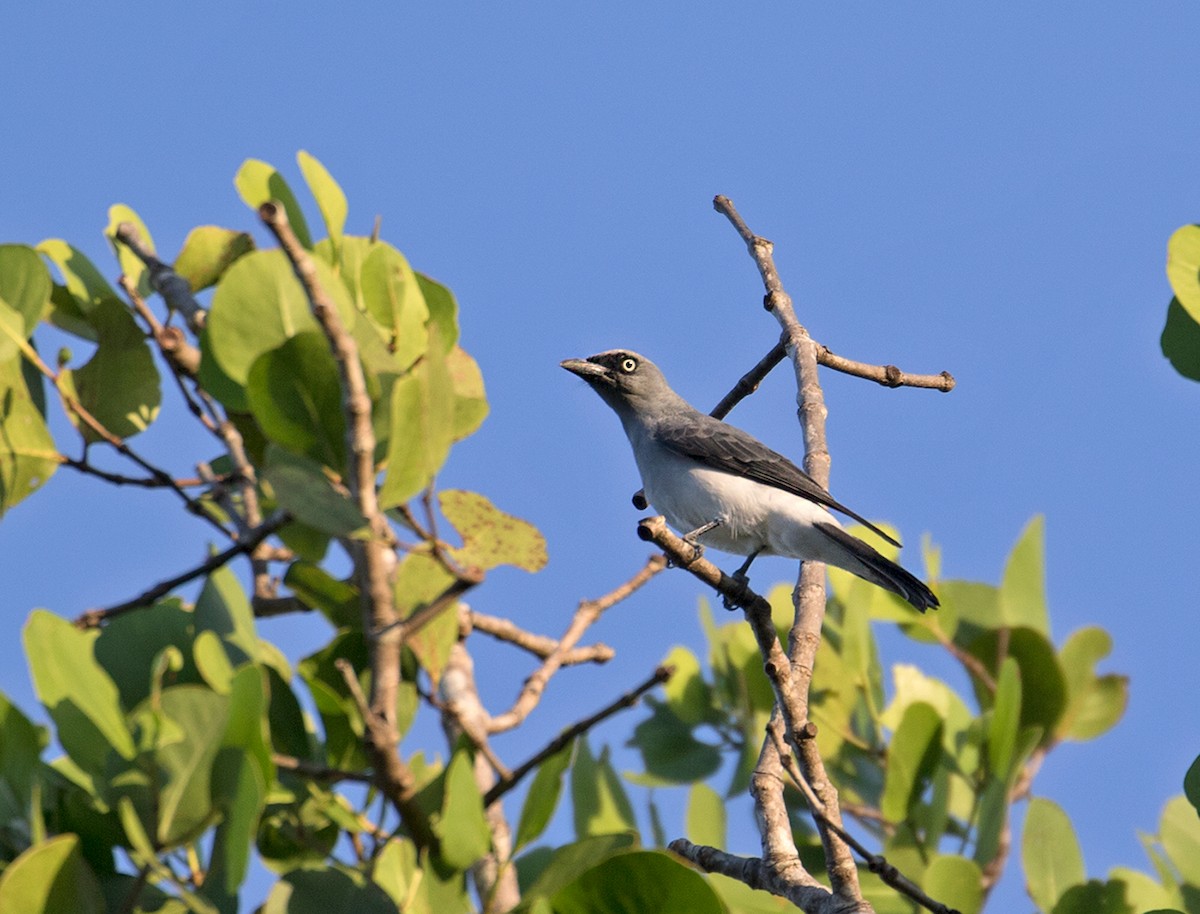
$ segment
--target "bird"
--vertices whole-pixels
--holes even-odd
[[[748,557],[733,577],[745,583],[751,562],[759,555],[775,555],[825,563],[844,569],[903,598],[921,612],[940,606],[937,597],[924,582],[845,529],[831,511],[848,516],[898,547],[895,539],[841,503],[799,467],[746,432],[694,408],[671,388],[661,370],[650,359],[630,350],[618,349],[561,361],[561,367],[583,379],[618,416],[633,452],[647,501],[692,545],[711,546],[723,552]]]

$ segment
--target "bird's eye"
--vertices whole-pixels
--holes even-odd
[[[627,357],[621,361],[620,366],[621,370],[625,373],[632,373],[637,367],[637,361],[631,357]]]

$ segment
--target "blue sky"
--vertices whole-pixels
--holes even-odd
[[[379,212],[385,237],[458,294],[465,345],[483,366],[493,412],[477,436],[456,449],[440,483],[477,489],[545,531],[552,561],[540,575],[498,571],[473,604],[552,633],[561,629],[578,599],[608,591],[646,558],[628,499],[638,480],[616,423],[598,399],[557,366],[560,359],[623,345],[653,357],[682,394],[708,409],[777,339],[752,262],[710,200],[728,194],[753,228],[776,241],[777,262],[804,324],[837,353],[917,371],[952,371],[960,385],[951,395],[884,388],[827,375],[833,494],[862,513],[895,523],[913,546],[926,531],[942,546],[944,575],[997,582],[1008,550],[1030,516],[1046,515],[1048,593],[1056,640],[1088,623],[1108,627],[1116,644],[1107,668],[1133,676],[1128,716],[1103,741],[1054,751],[1034,789],[1060,802],[1076,821],[1092,876],[1118,864],[1145,866],[1135,830],[1150,830],[1200,747],[1193,714],[1179,715],[1197,692],[1197,494],[1194,455],[1200,388],[1174,375],[1157,348],[1169,294],[1163,270],[1166,239],[1177,226],[1200,219],[1197,8],[1194,4],[642,4],[609,4],[231,5],[156,5],[10,4],[0,15],[4,140],[0,150],[0,241],[64,237],[108,265],[102,233],[110,203],[130,203],[148,224],[161,252],[174,253],[193,224],[258,229],[231,184],[243,158],[273,161],[300,185],[295,151],[311,150],[340,181],[350,200],[350,230],[365,234]],[[65,471],[0,523],[8,632],[36,605],[67,614],[125,598],[198,559],[208,532],[161,494],[115,492]],[[620,654],[606,669],[563,673],[526,735],[505,747],[514,758],[645,675],[674,643],[699,644],[694,581],[670,572],[595,628]],[[802,446],[787,372],[779,372],[730,418],[796,458]],[[183,476],[202,438],[167,421],[140,444]],[[18,641],[0,643],[0,689],[33,707]],[[322,643],[320,622],[264,624],[294,658]],[[501,702],[510,701],[528,668],[487,649]],[[795,578],[791,564],[771,559],[756,566],[757,583]],[[1024,897],[1015,865],[993,903],[998,911]],[[923,659],[909,644],[887,641],[885,663]],[[601,732],[620,744],[638,712]],[[754,851],[748,829],[733,849]]]

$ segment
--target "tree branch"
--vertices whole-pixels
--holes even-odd
[[[82,614],[73,622],[77,628],[84,629],[93,628],[129,611],[150,605],[182,584],[212,572],[221,567],[238,555],[251,553],[260,543],[290,520],[290,515],[280,512],[257,527],[224,551],[213,555],[203,563],[180,574],[161,582],[134,598],[106,609],[93,609]]]
[[[634,706],[645,692],[669,680],[675,669],[670,666],[659,666],[649,678],[596,713],[566,728],[538,752],[512,770],[510,774],[497,782],[484,797],[485,806],[492,804],[516,786],[523,778],[546,760],[566,747],[571,741],[619,711]]]
[[[557,649],[559,642],[547,636],[536,634],[520,628],[510,620],[470,610],[468,618],[470,629],[480,631],[497,639],[511,643],[544,660]],[[603,664],[612,659],[615,653],[611,647],[601,643],[592,646],[572,649],[561,657],[561,666],[589,663]]]
[[[363,627],[369,642],[371,671],[370,722],[366,744],[383,789],[401,813],[419,845],[427,845],[431,837],[426,822],[411,809],[413,778],[401,761],[397,750],[396,699],[400,675],[402,629],[398,627],[393,590],[396,558],[393,533],[377,500],[374,454],[376,442],[371,419],[371,403],[356,342],[344,324],[334,302],[318,280],[315,263],[291,230],[283,205],[269,201],[258,208],[260,218],[277,239],[304,290],[312,312],[327,339],[338,367],[345,425],[347,464],[345,481],[358,508],[369,524],[371,535],[367,541],[345,540],[345,544],[352,557],[363,606]]]
[[[817,372],[817,347],[795,315],[791,299],[784,288],[773,260],[773,244],[753,233],[727,197],[716,196],[713,207],[725,216],[739,233],[757,267],[766,290],[764,306],[774,314],[782,329],[784,345],[793,359],[798,391],[798,409],[805,440],[804,468],[818,484],[828,489],[830,460],[825,433],[826,410]],[[807,560],[802,566],[794,596],[796,615],[789,637],[789,655],[794,673],[794,685],[801,703],[789,711],[797,720],[808,720],[808,699],[815,656],[820,643],[826,600],[824,564]],[[855,864],[849,848],[832,829],[820,828],[833,892],[849,900],[860,901],[862,897]],[[820,798],[828,819],[840,827],[841,821],[836,792],[826,773],[814,740],[800,740],[795,746],[806,777]]]
[[[580,602],[566,631],[559,640],[556,649],[548,655],[541,666],[526,681],[513,706],[506,712],[491,719],[488,732],[494,733],[506,731],[518,726],[538,704],[548,682],[563,664],[564,659],[576,645],[581,637],[603,612],[638,589],[666,566],[665,556],[655,555],[628,581],[604,596],[594,600],[584,600]]]
[[[163,262],[145,244],[136,225],[130,222],[122,222],[116,227],[115,238],[126,245],[147,267],[150,285],[163,299],[170,308],[181,313],[192,330],[198,335],[203,326],[206,312],[194,297],[189,283]]]

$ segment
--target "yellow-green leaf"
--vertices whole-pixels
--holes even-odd
[[[498,509],[486,498],[480,494],[461,490],[446,490],[439,493],[439,504],[442,512],[463,538],[463,547],[451,550],[454,559],[464,565],[489,569],[502,564],[512,565],[531,572],[539,571],[547,561],[546,544],[543,536],[533,525]]]

